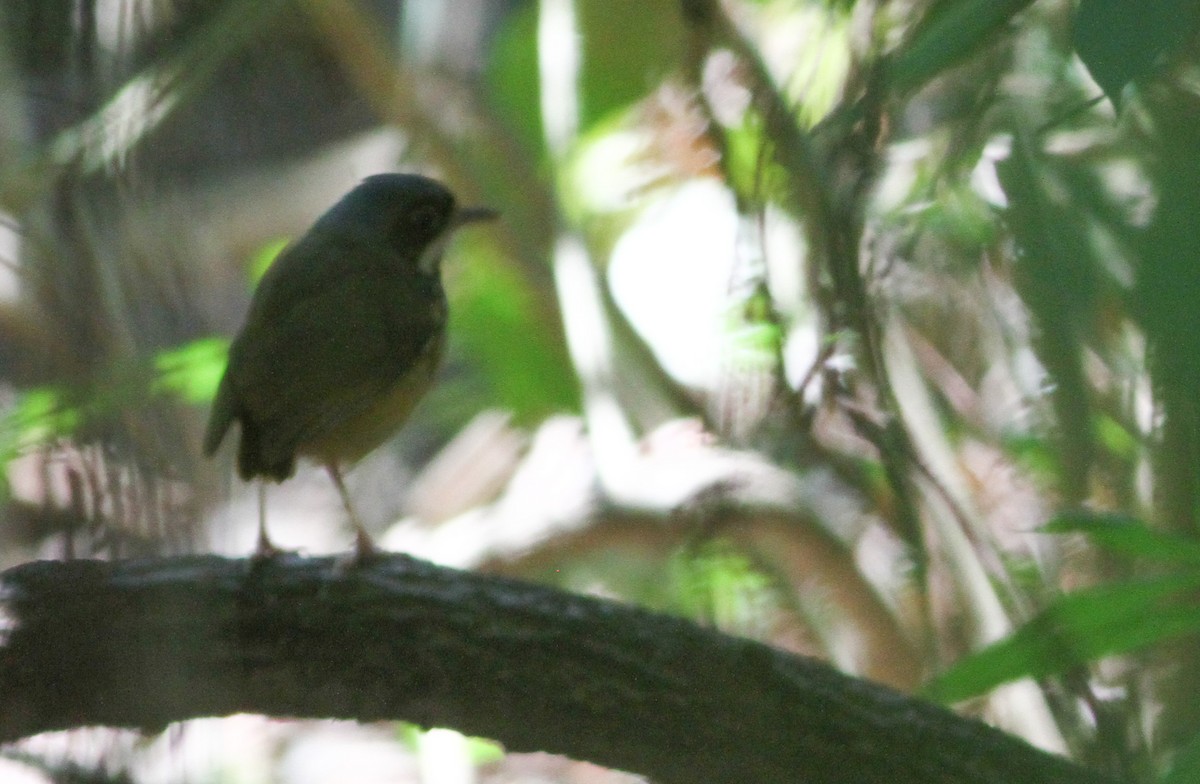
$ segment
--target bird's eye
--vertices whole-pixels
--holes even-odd
[[[443,212],[432,205],[422,205],[413,209],[406,217],[406,221],[412,232],[421,236],[433,236],[441,230],[443,221]]]

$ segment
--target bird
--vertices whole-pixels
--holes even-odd
[[[257,555],[267,557],[277,552],[267,533],[263,480],[281,482],[293,476],[298,458],[308,458],[326,468],[355,530],[355,554],[361,561],[377,550],[353,509],[342,473],[397,431],[432,384],[444,353],[448,308],[439,270],[443,253],[455,230],[469,223],[493,219],[498,213],[485,207],[460,207],[448,188],[436,180],[416,174],[385,173],[367,177],[326,212],[302,236],[279,254],[262,278],[252,296],[244,324],[231,343],[227,365],[216,392],[203,443],[205,456],[213,456],[236,421],[240,426],[236,473],[245,481],[261,479]]]

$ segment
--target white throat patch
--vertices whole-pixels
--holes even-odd
[[[452,232],[448,229],[428,244],[418,259],[417,266],[424,274],[431,275],[437,273],[440,261]]]

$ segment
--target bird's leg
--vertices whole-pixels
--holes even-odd
[[[270,540],[267,532],[266,515],[266,484],[261,479],[258,483],[258,533],[257,542],[253,556],[255,559],[269,558],[279,554],[279,551]]]
[[[356,537],[355,546],[355,560],[360,562],[378,554],[378,550],[353,508],[342,475],[341,471],[336,462],[330,462],[325,466],[342,499],[345,509],[354,528]]]

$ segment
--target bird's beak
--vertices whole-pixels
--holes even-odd
[[[495,219],[499,217],[499,212],[490,208],[484,207],[466,207],[458,209],[455,213],[452,223],[453,227],[458,227],[468,223],[491,220]]]

